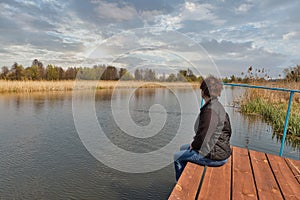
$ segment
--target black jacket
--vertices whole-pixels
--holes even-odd
[[[231,126],[229,117],[224,108],[219,101],[215,97],[215,99],[210,100],[200,109],[200,113],[198,117],[199,121],[198,126],[196,129],[196,134],[192,143],[192,149],[199,151],[199,153],[207,158],[214,160],[223,160],[230,157],[231,153],[230,142],[231,132]]]

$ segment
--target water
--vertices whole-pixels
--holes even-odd
[[[174,185],[174,166],[170,164],[159,170],[145,173],[128,173],[116,170],[103,164],[90,154],[81,141],[78,134],[74,123],[72,109],[72,92],[60,93],[13,94],[0,95],[0,199],[167,199]],[[176,89],[172,92],[166,89],[140,89],[132,94],[126,89],[120,89],[112,96],[112,90],[103,90],[96,92],[95,105],[96,116],[107,137],[117,146],[128,151],[139,153],[147,153],[164,148],[171,140],[175,138],[180,124],[192,124],[198,112],[199,100],[193,101],[199,97],[199,92],[187,89]],[[231,141],[232,145],[253,149],[279,155],[280,142],[273,135],[272,128],[259,118],[247,117],[240,114],[232,105],[232,101],[241,94],[243,90],[226,88],[226,95],[222,96],[221,100],[230,116],[232,122],[233,134]],[[150,137],[139,138],[126,134],[114,121],[114,117],[111,111],[111,102],[116,103],[120,111],[128,96],[130,97],[128,103],[133,121],[140,126],[151,126],[151,114],[166,115],[166,120],[160,132]],[[284,156],[300,160],[299,149],[291,146],[285,146]],[[193,135],[193,127],[182,127],[182,131],[186,133],[181,142],[177,142],[174,148],[191,140]],[[166,159],[172,159],[172,154],[169,152],[161,156]],[[164,108],[151,106],[160,103]],[[83,97],[81,110],[85,109]],[[143,167],[137,164],[136,168]],[[180,96],[180,102],[176,97]]]

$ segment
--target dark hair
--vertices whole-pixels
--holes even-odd
[[[203,80],[200,86],[200,89],[205,93],[203,94],[211,98],[215,98],[221,95],[221,91],[223,90],[223,85],[220,80],[215,77],[211,75],[209,76]]]

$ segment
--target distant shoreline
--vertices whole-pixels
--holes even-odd
[[[73,91],[74,89],[78,90],[91,89],[103,89],[126,88],[169,88],[167,87],[174,88],[188,88],[190,87],[195,88],[199,87],[199,82],[157,82],[135,81],[102,81],[84,80],[76,81],[72,80],[54,81],[43,81],[45,80],[37,81],[20,81],[0,80],[0,93],[24,93],[41,92],[64,91]]]

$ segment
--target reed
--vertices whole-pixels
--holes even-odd
[[[1,93],[12,92],[17,92],[15,93],[22,92],[28,92],[26,93],[41,91],[65,91],[72,90],[74,81],[25,81],[13,81],[1,80],[0,83],[0,91]]]
[[[139,88],[137,87],[146,88],[159,88],[176,87],[180,88],[181,87],[198,87],[200,83],[196,82],[153,82],[131,81],[86,81],[82,80],[78,81],[71,80],[57,81],[16,81],[0,80],[0,93],[25,93],[38,92],[61,91],[70,91],[76,89],[76,90],[85,89],[102,89],[125,88]]]
[[[283,133],[287,109],[289,98],[289,93],[287,92],[272,91],[268,90],[256,89],[248,89],[245,93],[242,100],[241,109],[242,113],[253,114],[259,114],[267,121],[271,124],[273,128],[275,133],[279,134]],[[289,125],[287,130],[287,134],[300,140],[300,93],[295,93],[292,104],[291,113],[289,120]],[[272,83],[267,86],[294,89],[300,89],[300,83]]]

